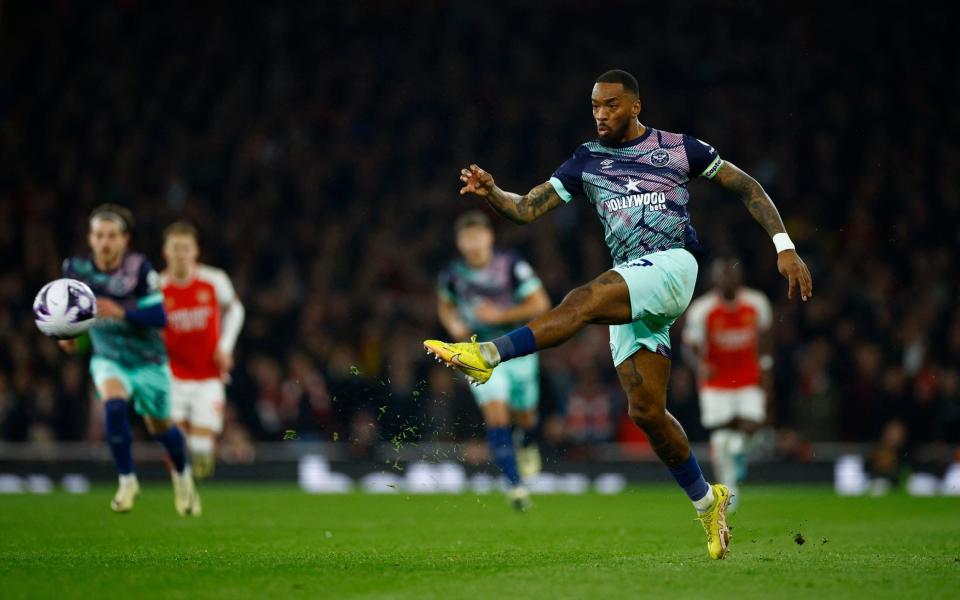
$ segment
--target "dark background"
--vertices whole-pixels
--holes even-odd
[[[910,4],[711,2],[582,3],[473,2],[235,3],[60,2],[0,3],[0,441],[101,439],[83,360],[65,358],[33,325],[29,305],[42,284],[58,276],[63,257],[85,251],[86,216],[94,205],[108,201],[128,205],[138,218],[133,245],[161,267],[160,231],[174,219],[187,218],[201,228],[204,259],[229,271],[249,313],[238,348],[225,445],[280,439],[291,428],[303,439],[350,440],[355,454],[415,423],[423,439],[465,439],[478,433],[479,418],[465,385],[423,357],[419,340],[442,334],[434,313],[434,276],[454,252],[451,220],[478,201],[457,196],[459,167],[477,161],[506,189],[523,192],[540,183],[593,132],[588,93],[597,74],[622,67],[640,79],[644,124],[701,137],[760,181],[776,202],[815,280],[816,296],[806,304],[788,303],[771,242],[738,201],[705,181],[691,183],[693,221],[711,257],[735,253],[743,261],[747,283],[766,292],[774,303],[776,347],[775,422],[783,453],[799,452],[806,441],[872,441],[894,426],[910,443],[960,442],[960,319],[957,250],[960,239],[960,73],[952,13]],[[543,413],[547,445],[587,457],[595,443],[635,438],[610,362],[605,328],[595,327],[543,357]],[[555,301],[610,266],[601,226],[589,205],[579,200],[524,228],[497,219],[498,242],[528,256]],[[693,373],[677,351],[669,404],[694,439],[701,439]],[[704,263],[697,293],[709,288]]]

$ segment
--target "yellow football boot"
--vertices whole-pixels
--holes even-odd
[[[710,509],[696,518],[702,523],[707,535],[707,546],[710,557],[715,560],[720,560],[725,558],[728,552],[731,535],[726,520],[727,509],[732,496],[728,488],[722,484],[712,484],[712,488],[715,500]]]
[[[437,340],[425,340],[423,344],[427,352],[435,356],[438,361],[462,372],[473,385],[480,385],[489,380],[494,368],[486,363],[480,351],[480,344],[476,342],[475,334],[470,342],[458,343],[448,343]]]

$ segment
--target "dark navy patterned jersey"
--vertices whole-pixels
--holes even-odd
[[[622,144],[603,144],[598,141],[591,141],[580,146],[571,158],[558,168],[549,181],[564,201],[568,202],[578,195],[584,195],[595,208],[605,228],[605,238],[615,266],[628,263],[650,253],[673,248],[686,248],[696,254],[702,250],[690,220],[687,183],[695,177],[712,178],[724,163],[713,147],[691,136],[662,131],[647,127],[643,135]]]
[[[124,257],[119,267],[111,272],[100,271],[90,256],[67,258],[63,265],[64,276],[85,282],[98,297],[105,297],[115,301],[125,309],[145,308],[164,302],[159,286],[159,276],[144,255],[130,251]],[[94,355],[109,359],[127,367],[134,368],[151,364],[163,364],[168,360],[160,329],[136,325],[122,319],[99,319],[90,331]]]
[[[454,303],[468,327],[482,339],[491,339],[511,331],[517,324],[512,323],[492,326],[478,323],[475,314],[476,306],[483,302],[487,302],[499,308],[507,308],[517,305],[543,285],[530,265],[514,252],[494,252],[489,264],[479,269],[471,268],[461,259],[454,260],[449,266],[440,273],[438,281],[438,294],[447,301]]]

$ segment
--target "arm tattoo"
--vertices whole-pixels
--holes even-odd
[[[786,231],[780,216],[775,205],[759,183],[750,176],[731,163],[726,162],[718,172],[713,180],[723,187],[737,194],[754,219],[761,224],[770,236]]]
[[[498,213],[517,224],[526,224],[538,218],[564,202],[548,181],[534,188],[524,196],[502,190],[496,186],[487,196],[487,201]]]

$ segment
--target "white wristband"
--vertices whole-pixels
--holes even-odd
[[[774,234],[772,240],[776,248],[778,254],[786,250],[794,250],[796,247],[786,232]]]

